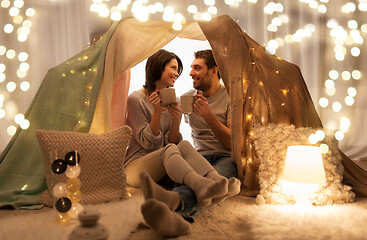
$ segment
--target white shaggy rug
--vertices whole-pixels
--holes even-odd
[[[24,215],[14,215],[5,217],[0,219],[0,240],[7,240],[67,240],[70,232],[77,226],[79,225],[79,221],[64,227],[56,224],[55,220],[57,212],[53,208],[47,211],[37,212],[33,210],[29,213]],[[109,240],[121,240],[128,239],[130,234],[143,220],[142,216],[140,212],[140,207],[143,201],[143,197],[140,194],[139,196],[135,196],[123,201],[90,206],[84,206],[96,209],[100,212],[100,216],[99,223],[103,224],[109,231]]]
[[[306,240],[326,239],[341,240],[358,240],[367,239],[367,210],[358,206],[348,205],[338,205],[318,207],[311,206],[302,208],[295,206],[273,206],[265,205],[263,206],[254,206],[249,211],[249,218],[248,222],[254,239],[265,240],[285,240],[289,239]]]
[[[195,223],[191,225],[191,234],[174,238],[176,240],[223,240],[231,239],[262,240],[311,240],[358,240],[367,239],[367,198],[357,199],[357,202],[343,205],[336,205],[320,207],[308,207],[298,208],[294,206],[283,206],[255,205],[255,199],[242,196],[237,196],[226,200],[220,204],[213,204],[200,210],[195,219]],[[96,206],[101,214],[100,222],[108,228],[110,232],[109,240],[121,239],[138,240],[161,240],[166,239],[154,231],[140,224],[144,221],[139,210],[144,198],[138,194],[125,201],[103,204]],[[32,210],[29,214],[4,216],[0,218],[0,240],[66,240],[72,229],[78,225],[77,223],[67,227],[61,227],[55,224],[55,210],[40,212]]]

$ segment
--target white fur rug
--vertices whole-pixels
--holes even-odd
[[[64,227],[56,224],[55,220],[56,214],[56,210],[52,209],[47,211],[39,212],[32,211],[25,215],[18,215],[5,217],[0,219],[0,240],[7,240],[64,240],[68,239],[69,234],[75,227],[79,225],[79,221]],[[128,239],[130,234],[138,225],[143,219],[140,211],[140,207],[143,201],[143,197],[140,194],[139,196],[135,196],[123,201],[90,206],[84,206],[96,209],[100,212],[100,217],[99,222],[107,227],[110,233],[108,240],[119,240]]]
[[[367,210],[358,206],[348,205],[338,205],[318,207],[313,206],[300,208],[296,206],[273,206],[266,205],[262,206],[255,206],[250,209],[248,222],[254,239],[265,240],[285,240],[289,239],[306,240],[326,239],[341,240],[358,240],[367,239]]]
[[[359,199],[355,203],[320,207],[308,207],[298,208],[294,206],[255,205],[255,199],[242,196],[237,196],[226,200],[220,204],[214,204],[199,211],[195,219],[195,223],[191,225],[191,234],[174,238],[178,240],[190,240],[194,239],[207,240],[237,239],[256,240],[311,240],[358,240],[367,239],[367,198]],[[103,204],[95,206],[101,213],[100,223],[104,224],[110,231],[109,240],[121,239],[138,240],[161,240],[166,239],[154,231],[138,224],[144,222],[139,208],[143,201],[143,197],[138,194],[125,201]],[[28,215],[11,215],[0,218],[0,240],[66,240],[71,230],[80,223],[76,223],[67,227],[56,226],[55,219],[56,210],[50,210],[46,212],[31,211]]]

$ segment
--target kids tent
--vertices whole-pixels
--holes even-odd
[[[264,125],[271,123],[281,123],[292,124],[298,127],[312,127],[317,128],[322,126],[299,68],[295,65],[269,54],[258,44],[241,30],[239,26],[228,16],[220,16],[209,22],[187,22],[181,31],[172,30],[171,23],[152,20],[142,23],[133,18],[124,19],[117,23],[114,23],[100,41],[61,64],[49,70],[25,115],[32,125],[26,130],[19,129],[0,156],[0,207],[10,206],[16,208],[40,208],[37,204],[38,198],[46,188],[41,150],[36,137],[36,129],[97,133],[107,132],[125,124],[125,110],[129,84],[129,69],[154,53],[176,37],[200,40],[208,40],[213,50],[223,81],[231,98],[232,130],[232,156],[238,167],[238,172],[245,194],[254,196],[258,193],[257,164],[251,160],[254,153],[249,142],[249,134],[253,123],[257,122]],[[344,179],[353,187],[354,192],[367,197],[367,174],[343,154]],[[280,108],[278,103],[283,100],[279,93],[279,89],[286,89],[294,94],[289,94],[286,107]],[[245,117],[250,112],[253,117],[249,122]]]

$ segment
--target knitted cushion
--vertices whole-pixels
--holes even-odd
[[[295,200],[292,196],[286,195],[278,181],[283,171],[288,146],[295,145],[306,145],[319,146],[325,143],[330,149],[322,155],[326,178],[326,183],[321,186],[317,192],[310,197],[310,201],[315,205],[322,205],[336,203],[354,202],[355,194],[351,191],[351,187],[342,184],[343,174],[343,168],[337,142],[335,138],[327,136],[315,144],[311,144],[309,140],[310,135],[321,129],[308,128],[300,127],[296,129],[294,125],[276,124],[271,124],[264,126],[257,124],[253,128],[251,140],[260,163],[259,168],[259,175],[260,193],[257,197],[257,203],[278,204],[293,204]]]
[[[37,130],[37,137],[42,149],[44,161],[44,167],[47,186],[48,189],[41,196],[39,202],[48,206],[52,206],[52,196],[53,184],[61,182],[66,182],[68,178],[65,174],[56,174],[52,172],[51,165],[55,158],[55,150],[57,157],[63,159],[67,153],[76,151],[80,156],[79,166],[81,171],[78,177],[82,184],[81,192],[82,192],[81,204],[95,204],[118,200],[127,198],[126,183],[126,175],[124,169],[124,158],[131,134],[131,128],[127,126],[123,126],[113,131],[99,135],[95,134],[62,131],[48,130]]]

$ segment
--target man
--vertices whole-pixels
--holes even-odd
[[[240,190],[240,181],[235,178],[237,175],[237,168],[235,163],[231,159],[231,134],[230,101],[225,87],[220,84],[220,75],[211,50],[203,50],[195,53],[195,58],[191,66],[190,76],[192,77],[194,89],[185,94],[196,96],[196,100],[193,106],[193,112],[185,116],[185,121],[189,123],[192,129],[192,136],[195,149],[207,159],[217,172],[228,179],[228,190],[225,196],[212,199],[214,203],[222,202],[227,198],[238,194]],[[171,191],[167,191],[155,183],[146,173],[142,173],[140,177],[140,185],[146,201],[141,208],[143,216],[146,221],[153,229],[166,236],[176,236],[189,233],[190,225],[186,222],[193,222],[193,217],[199,209],[195,194],[188,186],[184,185],[176,187]]]

